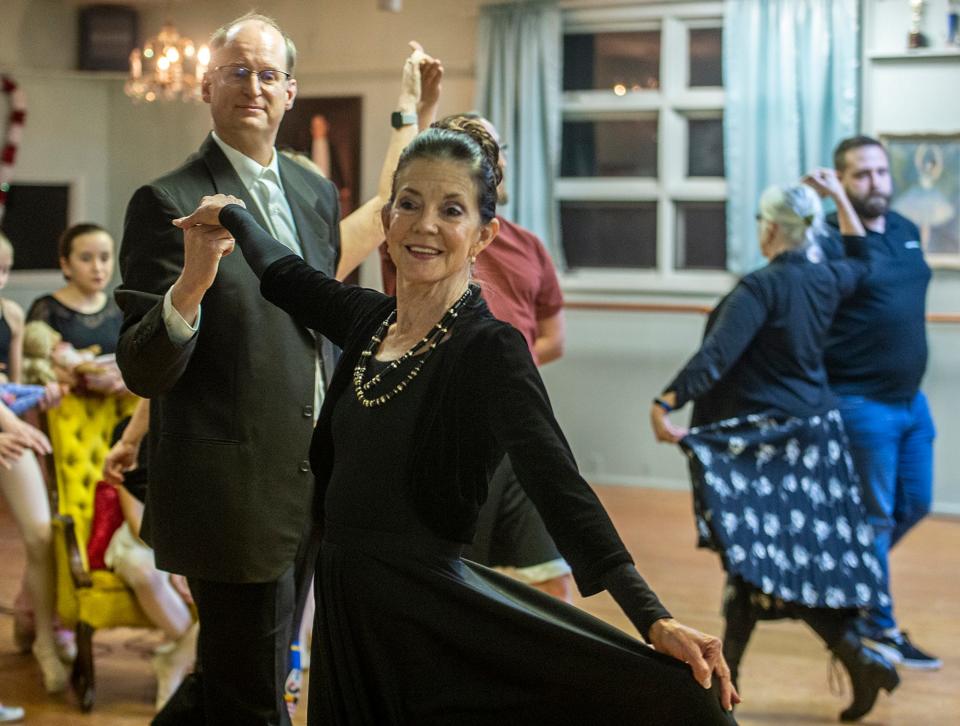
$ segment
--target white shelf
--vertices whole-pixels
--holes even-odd
[[[903,61],[938,60],[960,60],[960,48],[921,48],[921,49],[892,52],[888,51],[874,51],[867,54],[867,59],[878,62]]]

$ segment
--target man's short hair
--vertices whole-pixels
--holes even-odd
[[[235,26],[248,21],[257,21],[278,31],[284,39],[287,65],[286,72],[293,76],[297,55],[297,51],[292,39],[288,36],[274,19],[268,16],[251,11],[218,28],[210,37],[209,46],[212,52],[226,45],[228,32]]]
[[[875,146],[881,148],[886,155],[886,150],[882,143],[876,138],[865,135],[859,135],[842,140],[836,147],[834,151],[834,165],[835,169],[838,173],[842,173],[845,169],[846,165],[846,152],[868,146]]]

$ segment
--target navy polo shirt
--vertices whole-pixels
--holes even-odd
[[[918,227],[902,216],[892,211],[886,215],[885,233],[867,230],[866,249],[869,271],[860,281],[856,291],[840,305],[828,334],[824,360],[833,392],[843,395],[857,395],[881,401],[896,402],[913,399],[919,388],[928,360],[925,313],[926,292],[932,273],[924,258]],[[828,217],[830,236],[821,242],[827,258],[836,259],[845,255],[835,214]]]

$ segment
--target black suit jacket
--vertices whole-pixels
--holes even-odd
[[[182,233],[170,221],[193,210],[203,195],[223,192],[243,199],[253,211],[257,206],[213,138],[209,136],[199,150],[175,171],[137,190],[128,207],[120,256],[122,283],[115,296],[125,315],[116,357],[127,384],[133,392],[151,399],[149,484],[143,527],[144,538],[155,548],[158,567],[189,576],[224,582],[264,582],[276,579],[292,564],[313,508],[314,482],[307,460],[312,427],[316,352],[320,348],[326,373],[333,373],[335,351],[329,341],[318,340],[293,318],[261,299],[257,280],[238,254],[223,257],[215,283],[203,298],[199,332],[182,348],[170,341],[162,316],[162,298],[181,272],[183,261]],[[280,174],[307,262],[332,275],[339,254],[338,199],[334,185],[281,156]]]

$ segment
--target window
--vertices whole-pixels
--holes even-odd
[[[718,2],[646,4],[603,8],[584,7],[567,10],[564,17],[562,139],[560,167],[556,185],[563,245],[569,269],[564,281],[567,288],[606,288],[614,278],[630,288],[720,290],[730,284],[726,274],[725,183],[723,136],[722,38],[722,5]]]

